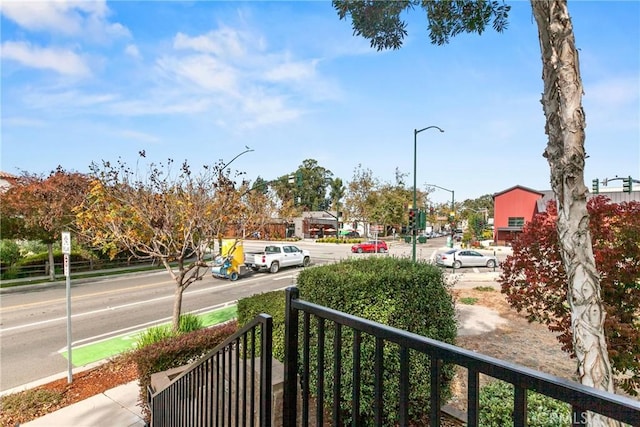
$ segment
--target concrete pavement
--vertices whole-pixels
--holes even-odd
[[[66,407],[20,426],[31,427],[109,427],[115,426],[130,427],[142,427],[146,425],[143,419],[141,409],[138,405],[139,388],[137,380],[111,389],[72,405]]]

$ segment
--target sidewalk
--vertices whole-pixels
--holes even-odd
[[[114,426],[139,427],[146,426],[142,416],[141,408],[137,406],[139,393],[139,386],[136,380],[109,390],[39,418],[20,425],[27,427],[66,427],[70,426],[79,427],[110,427]]]

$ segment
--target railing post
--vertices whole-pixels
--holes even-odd
[[[262,364],[261,371],[261,406],[260,411],[262,416],[261,426],[271,426],[272,410],[272,334],[273,328],[272,326],[273,322],[271,316],[263,316],[261,332],[261,360]]]
[[[287,287],[286,292],[285,315],[284,376],[283,411],[283,427],[295,427],[297,416],[297,370],[298,348],[298,310],[292,307],[292,301],[299,298],[299,290],[295,287]]]

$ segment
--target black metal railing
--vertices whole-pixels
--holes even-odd
[[[261,314],[171,381],[165,388],[153,392],[149,398],[151,414],[151,427],[207,426],[271,426],[272,420],[272,333],[273,325],[271,315]],[[259,362],[259,376],[255,374]]]
[[[381,425],[384,405],[398,405],[398,426],[408,426],[410,381],[409,366],[410,350],[428,355],[430,363],[430,407],[428,417],[430,426],[441,426],[441,381],[443,364],[451,363],[466,368],[468,373],[468,390],[467,427],[478,427],[480,410],[479,397],[479,379],[481,373],[514,385],[513,426],[526,426],[527,414],[527,391],[531,390],[569,404],[572,409],[571,420],[559,421],[559,425],[584,425],[585,411],[591,411],[636,426],[640,426],[640,402],[621,396],[605,392],[547,374],[374,322],[301,300],[297,288],[291,287],[286,290],[285,337],[285,362],[283,427],[293,427],[301,423],[306,427],[310,422],[320,426],[324,425],[324,396],[327,391],[332,395],[333,402],[327,410],[331,415],[330,425],[337,426],[344,425],[341,415],[341,405],[351,404],[350,413],[360,414],[361,372],[360,343],[365,334],[375,339],[374,385],[374,419],[367,424]],[[383,350],[385,342],[398,345],[400,368],[398,402],[383,402]],[[354,344],[351,349],[353,361],[352,384],[349,396],[343,396],[341,380],[342,327],[351,329]],[[331,331],[334,338],[332,366],[325,366],[325,331]],[[310,372],[309,347],[316,346],[318,364],[315,372]],[[310,373],[315,377],[315,408],[311,407]],[[325,392],[324,373],[332,373],[333,383]],[[311,316],[314,316],[315,336],[310,340]],[[301,389],[301,408],[298,408],[298,381]],[[299,356],[299,337],[302,333],[302,357]],[[352,425],[360,425],[359,417],[353,416]],[[300,329],[299,315],[303,314],[303,325]],[[334,329],[328,329],[327,322],[332,322]]]

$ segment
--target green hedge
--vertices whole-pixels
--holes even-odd
[[[261,313],[269,314],[273,319],[273,332],[272,357],[282,362],[284,361],[284,339],[285,297],[285,291],[273,291],[268,293],[257,294],[250,297],[238,300],[237,307],[237,320],[240,327],[244,326]],[[260,329],[256,330],[256,342],[260,342]],[[260,355],[260,349],[256,348],[256,354]]]
[[[299,275],[297,280],[301,299],[451,344],[455,342],[457,330],[454,302],[444,282],[441,269],[426,263],[414,263],[410,260],[388,257],[343,260],[339,263],[305,269]],[[238,307],[238,317],[241,325],[260,312],[265,312],[274,316],[274,356],[282,361],[284,341],[283,315],[285,298],[283,291],[251,297],[248,301],[240,300]],[[410,416],[414,422],[420,424],[429,409],[430,385],[428,356],[412,351],[410,355]],[[357,426],[373,425],[373,371],[375,340],[370,336],[363,335],[361,349],[361,413],[356,415]],[[399,346],[387,343],[384,349],[384,379],[384,425],[395,425],[397,418],[399,363]],[[342,337],[342,395],[345,400],[341,408],[345,424],[350,423],[354,415],[351,411],[350,399],[352,386],[352,332],[343,328]],[[331,412],[333,374],[332,366],[334,329],[331,322],[327,322],[325,348],[325,408]],[[443,400],[450,397],[450,382],[454,374],[454,366],[444,366],[442,380]],[[317,347],[312,344],[310,359],[312,374],[310,378],[312,391],[316,389]],[[311,343],[317,343],[315,322],[311,329]]]
[[[480,388],[480,409],[479,425],[486,427],[501,427],[513,424],[514,391],[513,385],[500,381],[494,381]],[[527,391],[527,426],[532,427],[553,427],[571,425],[571,411],[569,405],[565,403],[535,392]]]

